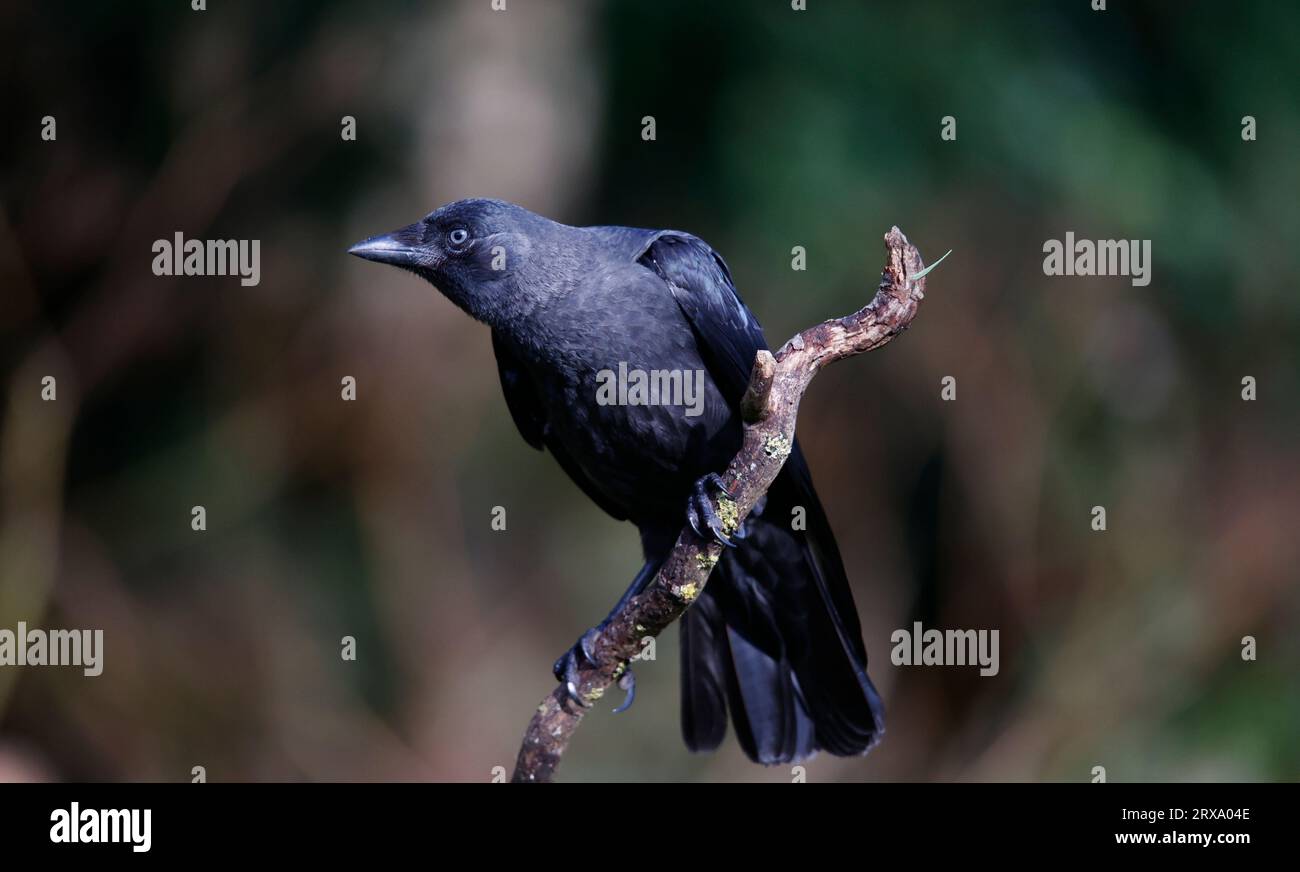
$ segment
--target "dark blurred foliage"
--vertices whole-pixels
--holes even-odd
[[[773,343],[818,320],[856,309],[874,289],[885,229],[898,223],[931,259],[951,248],[913,330],[886,349],[827,370],[807,396],[799,429],[855,584],[874,675],[891,709],[887,740],[866,760],[815,759],[809,779],[1087,779],[1102,764],[1111,779],[1294,779],[1300,769],[1297,578],[1300,214],[1300,6],[1278,2],[1112,2],[924,2],[694,3],[527,2],[317,2],[110,3],[9,0],[0,11],[3,81],[0,351],[5,399],[0,428],[0,625],[103,628],[107,647],[102,677],[67,669],[0,669],[0,779],[185,779],[201,764],[211,779],[485,779],[507,766],[555,657],[610,606],[640,563],[634,531],[605,517],[512,430],[485,332],[416,278],[346,257],[346,246],[461,196],[502,196],[566,222],[676,227],[701,234],[723,253]],[[563,768],[569,779],[789,780],[790,772],[750,766],[731,742],[713,757],[691,757],[678,738],[676,636],[670,632],[640,671],[641,698],[629,714],[589,718]],[[912,624],[1001,630],[1001,673],[892,666],[889,635]],[[1043,277],[1042,242],[1072,230],[1081,237],[1152,239],[1154,281]],[[263,280],[154,277],[150,245],[179,231],[193,238],[260,238]],[[208,531],[190,531],[190,506],[207,507]],[[39,400],[43,376],[58,377],[58,401]],[[1092,506],[1107,507],[1109,530],[1090,530]],[[789,269],[793,245],[807,247],[808,271]],[[957,117],[957,141],[939,140],[942,116]],[[357,117],[357,141],[340,140],[341,116]],[[57,142],[40,140],[42,116],[57,117]],[[956,377],[958,400],[940,401],[940,378]],[[508,509],[507,532],[490,530],[492,506]],[[1241,141],[1245,114],[1258,118],[1259,141]],[[339,658],[343,635],[358,639],[358,661]],[[1258,379],[1258,401],[1240,399],[1242,377]],[[1244,635],[1258,639],[1258,661],[1241,660]],[[339,398],[345,375],[358,379],[357,401]],[[640,139],[644,115],[656,117],[657,141]]]

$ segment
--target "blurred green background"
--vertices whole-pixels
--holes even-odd
[[[1300,233],[1300,6],[1281,2],[1110,2],[903,2],[716,3],[546,2],[308,2],[110,3],[10,0],[0,10],[3,185],[0,218],[0,624],[104,629],[106,671],[0,668],[0,779],[185,780],[201,764],[211,780],[485,780],[512,764],[525,723],[552,683],[550,663],[611,605],[641,563],[634,529],[603,516],[555,466],[520,440],[502,401],[487,333],[415,277],[346,257],[347,246],[463,196],[502,196],[563,222],[675,227],[704,236],[723,254],[773,344],[817,321],[857,309],[877,284],[884,231],[897,223],[931,260],[951,247],[912,330],[884,350],[830,368],[806,396],[799,431],[853,579],[875,680],[890,709],[887,738],[867,759],[815,758],[809,780],[1088,780],[1100,764],[1110,780],[1294,780],[1300,772],[1300,595],[1296,528],[1300,515]],[[730,738],[717,755],[690,756],[679,737],[676,636],[671,630],[639,671],[640,699],[628,714],[589,717],[561,769],[565,780],[788,780],[791,772],[748,764]],[[889,634],[918,620],[935,627],[1000,629],[1001,673],[891,665]],[[153,276],[151,243],[175,235],[262,240],[262,282]],[[1085,239],[1151,239],[1154,280],[1044,277],[1042,243],[1070,231]],[[190,507],[207,507],[208,531],[190,531]],[[58,401],[40,401],[43,376],[58,377]],[[359,660],[340,660],[342,636],[357,637]],[[1109,530],[1091,531],[1092,506],[1107,507]],[[1242,142],[1241,117],[1257,117],[1258,141]],[[792,246],[807,247],[807,271],[790,270]],[[957,141],[939,139],[944,115],[957,118]],[[357,118],[357,141],[340,139],[342,116]],[[1244,635],[1258,639],[1258,661],[1239,656]],[[957,401],[940,401],[943,377],[957,378]],[[1258,379],[1258,400],[1241,400],[1242,377]],[[507,532],[489,528],[496,505],[508,509]],[[358,379],[357,401],[340,400],[345,375]],[[57,141],[40,139],[44,115],[57,118]],[[657,141],[641,140],[644,115],[656,117]]]

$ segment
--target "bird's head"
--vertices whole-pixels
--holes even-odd
[[[348,252],[367,260],[393,265],[414,272],[433,284],[438,290],[476,319],[495,325],[508,316],[526,294],[523,278],[537,248],[553,236],[561,226],[511,203],[487,199],[465,199],[442,206],[418,222],[383,235],[371,237],[351,247]]]

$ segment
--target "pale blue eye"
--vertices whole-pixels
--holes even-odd
[[[469,234],[467,230],[463,228],[457,228],[451,231],[448,238],[451,243],[458,246],[463,244],[467,241]]]

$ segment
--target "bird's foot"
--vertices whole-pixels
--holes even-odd
[[[712,472],[695,482],[693,493],[687,502],[687,519],[694,532],[702,538],[716,541],[727,547],[735,547],[736,543],[729,537],[736,533],[735,514],[735,504],[720,475]],[[731,513],[731,522],[728,523],[715,507],[713,499],[709,493],[711,488],[719,497],[719,506]]]
[[[553,666],[553,673],[558,681],[562,683],[570,700],[581,707],[590,708],[594,700],[586,698],[579,692],[580,677],[579,670],[584,663],[589,666],[595,663],[593,647],[595,640],[603,628],[603,624],[589,630],[580,637],[573,647],[558,659]],[[623,664],[617,685],[627,693],[623,703],[615,709],[614,713],[625,711],[630,707],[635,697],[635,678],[630,667]]]
[[[618,680],[618,687],[625,691],[626,695],[622,704],[612,710],[614,714],[620,713],[629,709],[635,700],[636,686],[635,676],[630,666],[624,665],[622,673]]]

